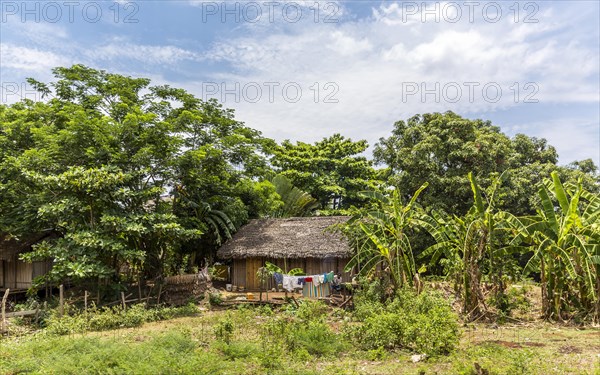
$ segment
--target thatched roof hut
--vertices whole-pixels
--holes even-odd
[[[350,218],[342,216],[335,217],[303,217],[280,219],[256,219],[244,226],[226,243],[217,251],[217,256],[222,259],[232,260],[232,273],[231,280],[234,285],[242,285],[249,289],[255,289],[259,287],[255,272],[268,261],[277,265],[283,269],[302,268],[306,274],[319,274],[332,271],[343,274],[343,268],[352,255],[352,250],[345,238],[338,233],[329,230],[332,225],[343,223]]]

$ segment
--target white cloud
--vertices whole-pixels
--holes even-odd
[[[312,140],[338,132],[357,138],[367,138],[372,145],[380,136],[388,135],[394,121],[419,113],[452,110],[465,115],[510,108],[521,104],[527,95],[537,91],[533,97],[543,103],[566,103],[573,102],[594,103],[599,101],[598,72],[598,50],[572,41],[572,20],[556,14],[549,19],[553,11],[547,7],[538,13],[539,23],[523,24],[508,18],[497,23],[481,22],[440,23],[403,21],[400,4],[390,4],[374,8],[371,16],[335,24],[315,23],[285,28],[274,28],[268,35],[250,30],[241,37],[219,41],[203,58],[224,63],[233,70],[221,71],[214,75],[215,80],[231,83],[297,82],[302,86],[304,95],[298,103],[290,104],[281,99],[272,104],[263,99],[257,103],[226,101],[225,105],[236,108],[239,117],[273,137]],[[314,103],[311,87],[316,82],[323,83],[334,82],[339,86],[338,104]],[[439,82],[441,98],[436,102],[434,95],[412,95],[403,100],[403,87],[413,82],[431,89]],[[443,86],[454,83],[461,87],[461,99],[455,103],[444,99]],[[549,134],[563,156],[571,158],[575,149],[559,137]],[[486,98],[481,90],[485,84],[497,85],[503,90],[499,102],[493,103],[495,93],[492,86]],[[587,153],[598,147],[594,138],[582,137],[581,141],[590,147],[579,147]],[[469,100],[468,82],[477,82],[473,99]],[[566,38],[562,34],[565,29],[570,31]],[[536,86],[525,87],[530,81]],[[519,103],[515,103],[517,91]]]
[[[597,166],[600,166],[600,127],[598,122],[590,122],[588,118],[569,117],[551,120],[514,125],[509,127],[510,131],[515,133],[520,132],[528,135],[547,139],[550,145],[557,146],[560,158],[562,163],[566,164],[576,160],[581,160],[591,158]]]
[[[0,50],[2,69],[13,69],[30,72],[35,72],[46,73],[53,67],[64,65],[69,61],[65,57],[52,52],[39,49],[19,46],[7,43],[0,43]]]
[[[138,61],[149,64],[162,64],[166,63],[173,64],[183,60],[196,60],[200,58],[197,53],[179,48],[174,46],[146,45],[139,45],[128,43],[111,43],[87,51],[86,53],[89,58],[95,60],[108,60],[129,59]]]
[[[542,103],[599,103],[600,92],[598,85],[599,65],[597,26],[590,26],[590,19],[580,7],[553,9],[556,5],[540,5],[537,23],[514,22],[509,13],[499,22],[464,22],[465,14],[459,23],[439,22],[421,22],[420,14],[405,17],[406,3],[385,2],[360,16],[352,13],[349,3],[334,2],[334,9],[324,9],[330,1],[319,1],[319,20],[314,20],[313,2],[295,2],[303,7],[303,19],[296,23],[284,22],[280,4],[273,23],[264,11],[259,23],[237,23],[207,50],[182,48],[176,38],[147,41],[123,33],[90,45],[80,45],[74,32],[57,26],[21,25],[23,42],[1,45],[3,79],[8,73],[41,76],[53,67],[80,62],[96,67],[126,74],[134,71],[153,78],[155,84],[166,83],[183,88],[202,96],[204,85],[195,77],[208,75],[210,81],[232,85],[256,82],[263,87],[263,98],[256,103],[229,95],[225,99],[224,106],[236,108],[239,119],[279,140],[286,138],[310,141],[338,132],[356,139],[366,138],[372,145],[379,137],[388,135],[394,121],[419,113],[452,110],[466,116],[523,106],[523,98],[534,91],[523,86],[529,82],[535,83],[538,90],[534,97]],[[546,136],[559,150],[561,161],[598,155],[598,138],[592,130],[599,125],[589,119],[575,122],[559,118],[542,133],[532,125],[531,135]],[[456,83],[461,89],[461,98],[454,103],[441,97],[436,101],[433,94],[421,96],[422,88],[433,89],[438,82],[441,95],[445,85]],[[280,87],[289,82],[299,83],[303,95],[297,103],[288,103],[282,95]],[[502,87],[502,96],[495,104],[485,98],[481,90],[485,83],[494,83]],[[578,129],[581,123],[588,123],[583,136],[575,135],[576,131],[569,131],[567,136],[560,136],[558,130],[562,126]],[[279,82],[274,104],[268,101],[267,82]],[[334,89],[324,87],[330,81],[340,89],[334,96],[338,103],[322,103]],[[469,100],[468,82],[478,82],[473,100]],[[420,92],[402,98],[414,82]],[[338,23],[326,23],[323,18],[333,11]],[[515,103],[515,82],[519,84],[519,103]],[[206,2],[196,1],[183,4],[197,6]],[[171,81],[164,79],[168,71],[173,72]],[[198,63],[197,72],[189,68]],[[313,102],[318,88],[318,103]],[[540,111],[533,104],[530,111]],[[211,70],[201,69],[208,64]]]

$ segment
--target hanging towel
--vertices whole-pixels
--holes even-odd
[[[313,277],[312,275],[313,281],[313,285],[316,287],[323,283],[324,283],[325,277],[324,279],[324,275],[314,275]]]
[[[334,274],[335,273],[331,272],[327,274],[326,273],[325,282],[329,283],[333,282],[334,278]]]
[[[306,283],[309,283],[313,281],[313,278],[311,277],[305,277],[304,280]]]

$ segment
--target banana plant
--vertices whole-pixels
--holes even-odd
[[[379,192],[370,191],[359,193],[362,197],[372,201],[372,208],[358,211],[347,223],[347,231],[358,233],[356,237],[358,248],[357,252],[346,267],[346,272],[357,266],[360,275],[367,275],[378,268],[389,277],[393,291],[406,285],[412,285],[413,277],[416,272],[415,262],[412,248],[407,232],[414,225],[414,217],[417,210],[417,200],[422,191],[427,187],[429,183],[424,183],[414,194],[407,204],[403,204],[399,191],[395,189],[389,197]]]
[[[580,179],[577,184],[563,185],[557,173],[552,171],[550,179],[546,180],[538,190],[540,205],[535,216],[516,218],[510,218],[515,235],[514,243],[520,241],[533,245],[534,253],[523,272],[539,272],[541,278],[543,314],[546,319],[564,319],[569,312],[577,311],[585,313],[593,313],[594,320],[600,320],[600,280],[600,197],[584,190]]]
[[[502,276],[503,262],[499,259],[515,250],[518,246],[499,246],[497,238],[505,229],[503,222],[504,213],[496,209],[496,194],[500,185],[506,178],[505,172],[493,182],[485,197],[474,175],[470,172],[468,176],[473,194],[473,205],[465,217],[451,216],[436,211],[419,216],[419,225],[429,232],[436,242],[420,254],[421,258],[429,258],[431,264],[443,263],[447,275],[454,283],[455,292],[462,297],[463,305],[463,312],[470,318],[475,319],[483,313],[482,308],[487,311],[485,300],[481,287],[481,283],[483,275],[482,268],[487,261],[489,275],[496,292],[496,300],[500,301],[506,288]]]

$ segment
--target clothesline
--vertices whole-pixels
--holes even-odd
[[[279,273],[274,273],[273,276],[277,285],[281,284],[286,291],[290,292],[294,291],[297,288],[302,288],[305,283],[311,283],[315,287],[326,283],[330,283],[334,281],[334,272],[329,272],[330,273],[312,275],[308,276],[294,276],[286,275]]]

